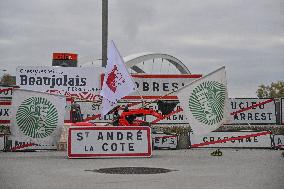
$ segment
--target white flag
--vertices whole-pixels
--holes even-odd
[[[201,78],[194,81],[185,87],[178,91],[177,95],[179,99],[181,105],[192,129],[194,134],[198,135],[202,135],[207,134],[221,126],[228,118],[228,106],[227,108],[228,100],[227,84],[226,80],[225,67],[223,67]]]
[[[102,116],[105,115],[111,110],[115,107],[116,103],[114,102],[112,102],[105,98],[103,98],[102,101],[102,115],[101,113]]]
[[[135,84],[128,71],[122,58],[113,41],[112,40],[109,44],[108,49],[108,61],[105,72],[104,79],[101,92],[100,95],[104,98],[103,102],[103,106],[102,113],[104,115],[108,113],[115,105],[117,101],[131,93],[135,91]]]
[[[26,90],[20,89],[14,89],[12,98],[11,123],[11,134],[14,139],[18,141],[30,143],[34,143],[38,145],[46,146],[55,146],[59,140],[60,136],[60,130],[64,123],[64,118],[66,101],[65,96],[59,95],[54,95],[46,93]]]

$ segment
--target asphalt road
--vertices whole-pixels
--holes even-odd
[[[51,151],[47,152],[32,152],[28,153],[18,152],[0,152],[0,188],[3,189],[95,189],[144,189],[148,188],[179,189],[201,189],[205,188],[212,189],[284,189],[284,157],[281,156],[281,151],[257,149],[253,150],[245,149],[222,149],[223,153],[223,157],[213,157],[209,155],[214,149],[187,149],[189,150],[154,151],[152,158],[135,158],[101,159],[67,159],[66,152]],[[85,170],[115,167],[133,167],[131,166],[163,168],[175,170],[169,173],[155,174],[135,175],[109,174],[99,173]]]

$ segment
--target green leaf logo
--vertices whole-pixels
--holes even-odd
[[[189,107],[195,119],[207,125],[213,125],[220,122],[223,118],[224,109],[225,101],[225,97],[226,89],[224,85],[220,83],[213,81],[208,81],[202,83],[196,87],[194,89],[189,99]]]
[[[44,98],[40,97],[32,97],[27,99],[20,105],[16,114],[16,122],[20,129],[24,134],[33,138],[43,138],[49,136],[54,130],[57,127],[58,123],[58,113],[55,107],[51,102]]]

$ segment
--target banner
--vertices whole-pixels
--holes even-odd
[[[110,41],[110,43],[108,47],[108,62],[106,66],[105,75],[103,82],[102,89],[100,95],[103,96],[103,104],[102,115],[103,115],[107,114],[110,110],[114,108],[117,101],[129,94],[135,91],[136,89],[134,82],[127,69],[122,57],[121,56],[113,41]]]
[[[0,101],[0,124],[10,124],[11,120],[10,112],[11,110],[11,106],[12,100],[4,100],[6,101]],[[64,122],[66,123],[70,123],[71,122],[71,118],[70,116],[71,112],[71,107],[72,99],[70,98],[66,98],[65,114],[64,118]],[[1,130],[0,128],[0,132],[1,134]],[[12,97],[10,98],[12,99]]]
[[[231,114],[229,122],[226,123],[228,124],[276,124],[276,110],[275,103],[274,99],[268,99],[248,98],[231,98],[229,102],[229,111]]]
[[[15,89],[13,95],[12,102],[11,117],[12,115],[11,124],[11,134],[14,139],[18,141],[30,143],[34,143],[38,145],[45,145],[49,146],[56,145],[59,139],[60,135],[60,130],[64,123],[65,106],[66,102],[65,97],[60,95],[53,95],[46,93],[25,90],[19,89]]]
[[[113,114],[108,114],[104,116],[99,116],[100,112],[101,114],[102,105],[99,103],[92,102],[88,101],[75,101],[80,105],[81,113],[82,115],[84,120],[89,119],[87,120],[91,120],[94,122],[103,122],[108,123],[113,121]],[[175,111],[173,114],[161,120],[151,115],[147,115],[142,117],[139,117],[138,119],[146,121],[153,124],[170,124],[174,123],[175,124],[180,124],[184,123],[188,125],[188,122],[186,116],[184,115],[182,111],[177,111],[180,107],[178,104],[173,111]],[[140,101],[119,101],[116,106],[119,106],[123,109],[119,112],[121,113],[126,105],[128,105],[129,109],[141,108],[142,104]],[[146,107],[154,110],[158,110],[158,108],[157,103],[151,103]],[[93,117],[93,119],[89,118]]]
[[[238,99],[230,98],[228,104],[230,114],[240,110],[244,110],[243,112],[237,113],[237,117],[231,114],[228,121],[226,124],[234,125],[236,124],[240,125],[245,125],[249,123],[252,124],[275,124],[276,119],[275,114],[275,107],[274,100],[264,104],[246,110],[246,108],[266,101],[270,99],[264,99],[244,98]],[[163,119],[159,120],[152,116],[146,116],[145,121],[149,122],[153,122],[159,124],[188,124],[187,118],[183,111],[184,110],[178,111],[181,107],[180,103],[177,101],[178,103],[171,114]],[[88,117],[94,116],[100,114],[101,110],[101,104],[93,102],[85,101],[77,101],[80,105],[82,114],[84,119]],[[110,122],[113,118],[112,114],[108,114],[103,117],[97,116],[95,122]],[[126,100],[122,101],[119,101],[117,105],[122,106],[129,104],[140,102],[141,101],[135,101]],[[157,102],[153,102],[146,106],[154,110],[158,110]],[[141,102],[139,105],[132,108],[137,108],[141,107]],[[144,102],[146,103],[150,102],[149,100]],[[282,115],[283,113],[284,110],[282,110]],[[167,99],[163,101],[168,101]],[[284,101],[282,99],[282,104]],[[282,109],[284,109],[283,104]],[[284,118],[284,116],[281,117]]]
[[[99,93],[101,84],[100,81],[100,76],[102,72],[102,67],[90,67],[86,68],[72,67],[50,67],[28,66],[22,67],[17,67],[16,80],[17,84],[20,88],[25,89],[43,92],[47,92],[70,96],[84,97],[93,100],[99,100],[100,98]]]
[[[82,127],[70,127],[68,134],[68,158],[85,158],[118,157],[149,157],[152,155],[151,140],[151,127],[135,127],[131,126],[127,127],[123,127],[119,126],[115,127],[111,126],[112,127]]]
[[[225,72],[225,66],[195,81],[178,91],[177,94],[181,105],[192,129],[194,133],[198,135],[207,134],[221,126],[228,118],[228,109],[227,107],[228,101],[227,84]]]

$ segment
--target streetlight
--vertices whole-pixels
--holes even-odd
[[[107,50],[108,34],[108,0],[102,0],[102,67],[106,67],[107,63]]]

